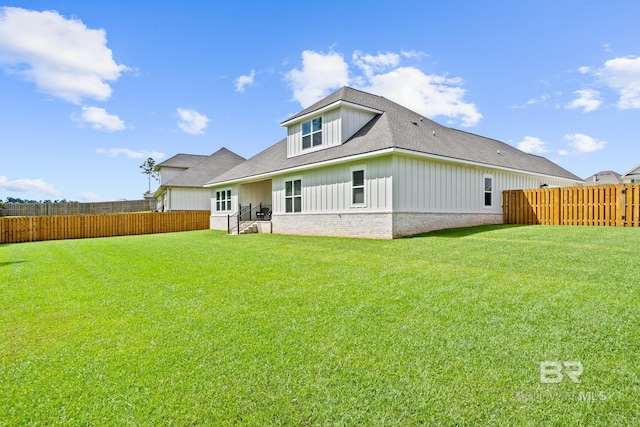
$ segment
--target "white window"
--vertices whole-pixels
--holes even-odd
[[[231,211],[231,189],[221,190],[216,191],[216,211]]]
[[[322,145],[322,117],[318,117],[316,118],[302,123],[302,148],[305,149]]]
[[[289,213],[298,212],[302,212],[302,190],[301,179],[296,179],[285,181],[285,212]]]
[[[490,175],[484,175],[483,179],[484,183],[484,206],[487,207],[492,207],[493,203],[492,204],[493,192],[493,177]]]
[[[351,202],[352,206],[366,206],[365,175],[366,170],[363,166],[351,167]]]

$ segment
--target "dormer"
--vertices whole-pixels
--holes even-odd
[[[345,142],[374,117],[384,112],[379,110],[341,100],[313,111],[296,116],[280,124],[287,129],[287,154],[288,158],[341,145]]]

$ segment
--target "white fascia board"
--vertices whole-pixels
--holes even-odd
[[[322,113],[342,106],[369,112],[382,115],[383,111],[360,105],[343,100],[339,100],[335,102],[317,110],[315,110],[306,114],[284,122],[280,124],[283,127],[287,127],[293,124],[304,121],[312,117]]]
[[[536,176],[543,178],[559,180],[569,183],[580,184],[585,182],[581,180],[577,180],[523,170],[458,159],[426,153],[424,153],[398,148],[389,148],[380,150],[344,157],[329,160],[265,173],[217,183],[203,185],[206,187],[217,187],[225,185],[259,181],[276,176],[343,163],[378,157],[394,153],[407,156],[435,160],[487,169],[504,171],[506,172]]]

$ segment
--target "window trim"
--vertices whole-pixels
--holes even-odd
[[[303,183],[302,176],[294,176],[288,177],[283,179],[284,209],[284,214],[296,214],[304,212],[303,205]],[[291,196],[287,196],[286,188],[288,182],[292,182],[292,187],[293,193]],[[295,181],[300,181],[300,195],[295,195]],[[287,211],[287,199],[292,198],[292,211],[290,212]],[[296,197],[300,199],[300,210],[298,211],[295,210],[295,201]]]
[[[367,169],[365,165],[355,165],[350,168],[350,206],[353,208],[361,208],[367,206]],[[354,172],[357,172],[362,170],[363,174],[363,182],[361,186],[355,186],[353,176]],[[363,203],[358,203],[354,202],[354,190],[360,188],[363,190]]]
[[[231,188],[225,188],[223,189],[219,189],[215,190],[215,212],[228,212],[232,211],[232,200],[233,194]],[[220,193],[227,197],[220,199],[218,198]],[[224,204],[222,210],[220,203]]]
[[[300,141],[301,145],[301,150],[304,151],[316,149],[324,145],[323,136],[324,123],[323,116],[322,115],[313,117],[300,123],[300,131],[301,137]],[[313,126],[313,122],[318,119],[320,120],[320,128],[314,131]],[[311,145],[307,147],[304,146],[304,140],[305,136],[309,136]],[[315,135],[320,134],[320,144],[314,144]],[[304,133],[304,125],[309,122],[309,133]]]
[[[482,186],[483,192],[483,208],[490,209],[494,207],[494,191],[495,183],[494,178],[492,174],[483,174]],[[487,179],[491,180],[489,190],[487,191],[486,181]],[[491,198],[488,200],[491,202],[487,205],[487,194]]]

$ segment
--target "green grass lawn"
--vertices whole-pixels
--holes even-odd
[[[489,226],[430,233],[424,236],[390,241],[269,235],[229,236],[213,231],[0,245],[0,425],[346,425],[563,425],[639,425],[640,419],[640,230],[619,228]],[[578,361],[584,367],[577,384],[565,368],[560,384],[541,383],[540,362]]]

